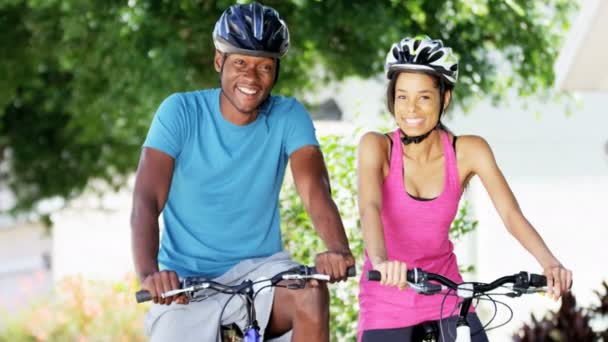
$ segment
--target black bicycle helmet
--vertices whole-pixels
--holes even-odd
[[[446,89],[446,84],[450,87],[454,86],[458,77],[458,59],[453,53],[451,48],[444,46],[442,41],[437,39],[433,40],[427,36],[420,36],[413,38],[407,37],[397,43],[393,44],[386,58],[385,65],[385,72],[388,79],[392,79],[394,75],[402,71],[411,71],[426,72],[439,77],[440,109],[438,123],[428,132],[418,136],[409,136],[401,129],[402,137],[401,139],[404,144],[419,143],[429,136],[434,129],[441,126],[441,119],[444,109],[444,97]]]
[[[213,38],[216,49],[226,54],[235,53],[264,57],[269,57],[278,59],[285,55],[289,47],[290,42],[288,29],[286,24],[279,15],[277,11],[270,7],[255,2],[244,5],[234,5],[225,10],[220,18],[216,23],[213,33]]]

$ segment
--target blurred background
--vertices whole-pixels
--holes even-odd
[[[556,256],[574,273],[573,297],[556,303],[541,295],[505,300],[514,311],[511,323],[490,332],[490,340],[582,341],[608,340],[608,288],[602,283],[608,279],[608,115],[604,114],[608,96],[608,47],[606,42],[608,2],[603,0],[458,0],[358,1],[287,0],[262,2],[277,9],[290,27],[291,47],[281,66],[281,78],[272,93],[296,96],[308,106],[322,143],[336,198],[358,261],[362,264],[362,245],[355,198],[355,159],[357,139],[368,130],[390,131],[395,126],[385,107],[384,58],[391,44],[405,36],[425,34],[442,40],[460,56],[460,73],[446,125],[456,134],[477,134],[487,139],[528,220],[536,227]],[[136,305],[132,296],[137,287],[130,250],[129,218],[133,180],[140,150],[156,107],[171,93],[218,86],[218,77],[212,66],[213,48],[211,33],[216,19],[234,1],[166,1],[0,0],[0,341],[31,340],[127,341],[143,339],[142,320],[146,307]],[[459,218],[453,227],[459,261],[468,280],[486,281],[523,270],[541,272],[537,262],[507,233],[481,183],[474,179],[464,194]],[[281,197],[284,243],[301,262],[310,262],[313,254],[323,250],[287,176]],[[356,334],[357,280],[332,288],[332,341],[354,341]],[[493,305],[481,303],[478,310],[485,323],[493,317]],[[501,308],[491,327],[508,320],[509,310]]]

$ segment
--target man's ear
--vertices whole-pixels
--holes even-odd
[[[214,67],[215,69],[218,73],[221,72],[221,69],[224,56],[223,53],[218,50],[215,50],[214,63]]]

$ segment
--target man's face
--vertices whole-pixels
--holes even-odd
[[[276,62],[273,58],[260,57],[238,54],[231,54],[227,55],[222,69],[222,62],[223,56],[220,52],[216,52],[215,61],[215,65],[216,71],[220,72],[222,92],[227,101],[227,106],[222,108],[223,111],[227,111],[233,114],[249,115],[256,114],[258,109],[261,104],[268,96],[274,84]]]

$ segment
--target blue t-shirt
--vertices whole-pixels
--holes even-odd
[[[278,199],[288,159],[292,152],[306,145],[318,145],[311,119],[305,108],[296,99],[272,95],[263,105],[255,121],[243,126],[235,125],[224,119],[220,111],[220,89],[173,94],[163,101],[156,113],[143,146],[162,151],[175,159],[175,165],[170,189],[163,213],[164,226],[158,258],[160,268],[174,270],[182,277],[197,275],[212,277],[219,276],[243,259],[269,256],[282,250]]]

